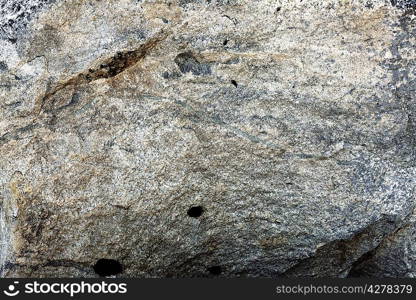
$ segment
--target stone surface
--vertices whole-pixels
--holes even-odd
[[[1,0],[0,5],[0,127],[1,274],[6,277],[98,276],[111,274],[111,268],[122,277],[173,277],[222,276],[227,277],[334,276],[416,277],[416,251],[414,245],[416,81],[415,43],[416,31],[415,1],[292,0],[142,1],[133,0],[105,1],[88,0],[16,1]]]

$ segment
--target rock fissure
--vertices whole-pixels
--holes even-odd
[[[93,67],[57,85],[53,88],[49,88],[47,92],[41,97],[39,107],[36,109],[38,114],[44,110],[49,101],[53,100],[53,96],[62,90],[68,87],[72,87],[76,90],[79,86],[101,79],[106,79],[115,77],[129,68],[135,65],[147,55],[149,51],[155,47],[168,36],[164,34],[150,39],[145,43],[135,50],[119,51],[115,55],[100,62],[97,67]]]

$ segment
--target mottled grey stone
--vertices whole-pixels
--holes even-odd
[[[284,0],[178,1],[161,2],[129,0],[115,1],[61,0],[57,1],[0,1],[0,60],[6,67],[0,69],[0,260],[2,276],[87,277],[110,274],[102,265],[108,263],[119,276],[132,277],[255,277],[332,276],[414,277],[416,273],[414,241],[416,113],[415,9],[413,1]]]

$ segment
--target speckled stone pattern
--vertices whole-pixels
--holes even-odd
[[[12,42],[16,42],[16,41],[20,34],[25,30],[27,25],[36,14],[40,10],[47,5],[55,1],[53,0],[0,0],[0,39],[7,39]]]
[[[0,1],[0,263],[2,277],[89,277],[106,276],[129,277],[360,277],[416,277],[415,225],[416,135],[416,2],[408,0],[258,0],[164,1],[112,0]]]

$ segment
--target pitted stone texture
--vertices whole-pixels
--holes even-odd
[[[360,275],[359,266],[385,245],[387,239],[408,227],[412,219],[415,199],[414,62],[414,15],[411,8],[388,1],[270,1],[121,1],[61,0],[42,11],[28,25],[24,37],[16,42],[1,41],[0,59],[8,67],[0,69],[0,168],[3,276],[94,276],[93,264],[101,258],[115,259],[123,265],[123,272],[116,276],[139,277],[178,277],[213,276],[212,267],[220,267],[220,276],[231,277],[325,276],[342,277]],[[189,217],[187,212],[192,205],[204,208],[200,217]],[[410,262],[415,255],[408,251]]]

